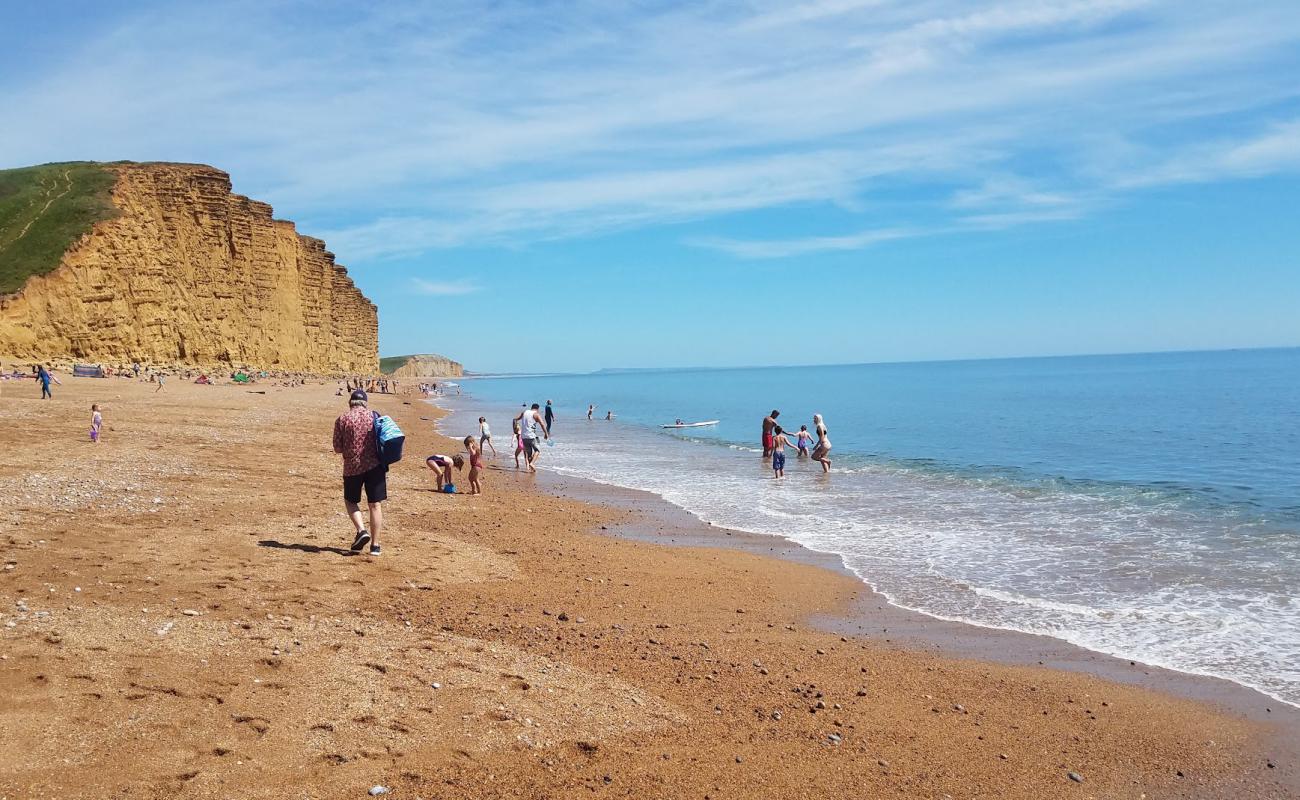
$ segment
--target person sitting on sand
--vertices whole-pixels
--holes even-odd
[[[100,440],[100,434],[102,426],[102,416],[97,403],[92,404],[92,415],[90,431],[90,441],[97,444]]]
[[[388,467],[379,461],[373,413],[368,409],[368,395],[364,390],[356,389],[350,394],[348,411],[337,418],[334,425],[333,450],[343,456],[343,490],[345,507],[356,532],[351,551],[358,554],[369,543],[371,556],[381,555],[381,549],[377,539],[382,526],[382,502],[387,499],[386,475]],[[370,527],[368,531],[364,526],[359,504],[363,486],[365,491],[369,509]]]
[[[450,456],[436,454],[429,456],[426,460],[426,466],[435,472],[437,487],[437,491],[442,492],[447,491],[448,487],[454,487],[452,470],[453,466],[460,471],[464,466],[464,458],[460,455]]]
[[[786,458],[785,449],[790,443],[784,433],[783,429],[778,425],[773,428],[772,440],[771,463],[775,478],[783,478]]]
[[[806,425],[801,425],[799,432],[797,434],[797,453],[798,457],[807,457],[809,454],[809,446],[812,442],[812,436],[808,431]]]
[[[494,457],[498,454],[493,444],[492,445],[490,427],[484,416],[478,419],[480,431],[479,442],[479,450],[485,445],[491,448]]]
[[[817,440],[816,444],[812,452],[812,459],[822,464],[824,474],[828,473],[832,464],[828,456],[832,447],[826,427],[820,414],[814,414],[813,419]]]
[[[468,477],[471,495],[481,494],[482,490],[479,478],[481,471],[481,450],[472,436],[466,436],[463,442],[469,457],[469,463],[470,467]]]

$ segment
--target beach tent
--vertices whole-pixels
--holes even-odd
[[[73,366],[73,375],[76,377],[90,377],[101,378],[105,377],[102,367],[98,365],[88,365],[78,364]]]
[[[247,383],[251,380],[250,376],[242,372],[240,372],[235,374],[232,378],[234,382],[239,383]]]
[[[205,374],[201,374],[194,382],[196,384],[200,384],[205,385],[210,383],[209,377]]]

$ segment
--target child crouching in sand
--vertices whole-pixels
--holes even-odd
[[[102,427],[102,416],[97,403],[92,404],[92,417],[90,431],[90,441],[94,443],[98,443],[100,439],[100,434]]]
[[[472,436],[465,436],[464,445],[469,455],[469,468],[468,478],[470,485],[470,495],[482,494],[480,479],[481,469],[481,449]]]
[[[455,493],[452,471],[453,466],[457,469],[463,469],[464,459],[461,455],[449,456],[436,454],[426,458],[426,465],[435,472],[438,492]]]

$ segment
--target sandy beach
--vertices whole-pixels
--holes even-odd
[[[0,585],[0,733],[10,752],[0,769],[0,798],[361,797],[380,785],[394,798],[510,797],[1297,798],[1294,766],[1278,742],[1297,733],[1294,711],[1212,682],[1143,669],[1130,677],[1101,657],[1089,669],[1067,648],[953,624],[940,647],[914,616],[883,607],[856,577],[775,540],[739,540],[648,501],[570,481],[517,474],[505,453],[487,473],[483,497],[437,495],[422,457],[460,447],[432,432],[439,411],[415,397],[375,396],[372,407],[394,416],[407,434],[406,457],[390,474],[383,557],[351,556],[329,426],[346,405],[330,384],[301,387],[166,385],[66,377],[48,402],[30,380],[0,386],[0,515],[5,545]],[[91,401],[104,409],[103,443],[87,441]]]

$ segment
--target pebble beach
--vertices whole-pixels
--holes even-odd
[[[653,526],[652,509],[560,496],[548,482],[515,473],[507,456],[488,463],[481,496],[437,494],[421,462],[425,453],[458,451],[433,428],[442,412],[414,396],[373,395],[372,408],[393,416],[407,434],[406,456],[390,473],[383,557],[351,556],[329,426],[346,405],[331,383],[297,387],[167,384],[165,393],[133,380],[65,378],[50,402],[29,382],[5,383],[0,398],[0,522],[4,546],[0,591],[0,735],[11,747],[0,769],[0,798],[321,797],[467,798],[516,797],[1284,798],[1298,796],[1290,763],[1269,748],[1285,730],[1227,707],[1076,672],[936,654],[828,622],[863,615],[864,584],[841,571],[739,549],[701,546],[704,529],[688,548],[611,532]],[[104,411],[103,442],[91,445],[85,431],[92,401]]]

